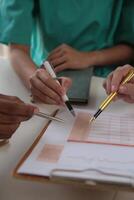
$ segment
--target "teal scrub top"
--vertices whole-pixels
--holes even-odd
[[[120,43],[126,43],[132,45],[134,44],[134,1],[126,0],[100,0],[102,1],[94,0],[25,0],[0,0],[0,42],[7,44],[12,43],[27,45],[31,46],[31,54],[33,59],[37,65],[40,65],[42,61],[46,58],[49,52],[50,52],[60,44],[65,43],[81,51],[90,51],[99,50],[111,47]],[[107,74],[113,70],[117,66],[105,66],[103,67],[96,67],[94,71],[95,75],[102,76],[107,76]]]

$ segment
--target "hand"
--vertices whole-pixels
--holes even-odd
[[[61,78],[60,84],[55,80],[47,73],[45,69],[39,69],[30,77],[31,89],[32,94],[35,101],[39,101],[44,103],[51,104],[63,105],[64,101],[63,103],[62,97],[66,92],[71,85],[71,80],[68,78],[64,78],[66,77]]]
[[[119,67],[114,71],[110,74],[106,80],[103,85],[108,95],[109,94],[112,92],[118,91],[118,95],[117,98],[120,98],[127,102],[132,103],[134,103],[134,78],[132,78],[129,82],[122,86],[120,85],[122,81],[126,76],[129,72],[130,70],[134,69],[133,67],[129,65],[126,65],[122,67]]]
[[[94,59],[94,53],[84,52],[80,52],[65,44],[62,44],[51,52],[48,57],[48,61],[54,66],[56,72],[58,72],[62,71],[66,69],[83,69],[94,65],[93,61]]]
[[[25,121],[32,117],[33,113],[34,113],[35,107],[31,106],[32,105],[27,105],[20,100],[19,98],[11,96],[4,95],[0,94],[0,139],[9,139],[19,126],[22,121]]]

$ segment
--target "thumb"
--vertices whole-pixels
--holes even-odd
[[[71,86],[72,84],[72,80],[70,78],[62,77],[61,77],[61,85],[63,88],[65,92],[66,93]]]
[[[27,119],[29,119],[35,114],[39,112],[39,108],[34,106],[31,104],[25,104],[25,106],[27,110]]]
[[[128,83],[122,86],[120,86],[119,91],[120,94],[127,95],[131,97],[133,100],[134,98],[134,84],[132,83]]]

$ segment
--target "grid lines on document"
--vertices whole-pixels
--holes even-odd
[[[87,142],[94,143],[99,143],[115,145],[132,146],[134,146],[134,118],[132,118],[127,115],[123,115],[107,114],[103,114],[98,118],[97,118],[95,122],[93,122],[92,126],[87,130],[85,132],[81,133],[82,137],[72,131],[69,138],[69,141],[78,142],[84,142],[89,143]],[[79,123],[77,120],[76,118],[77,123]],[[73,129],[74,130],[75,130],[74,126]],[[87,132],[88,130],[88,134]]]

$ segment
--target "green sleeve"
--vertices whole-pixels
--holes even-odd
[[[129,0],[125,0],[124,3],[122,13],[119,24],[118,25],[117,33],[116,36],[115,41],[116,39],[116,43],[127,43],[131,45],[134,45],[134,1]]]
[[[4,0],[0,2],[1,3],[0,10],[0,42],[6,44],[12,43],[21,44],[30,45],[31,39],[32,30],[33,26],[33,22],[34,16],[33,18],[34,4],[34,0]]]

